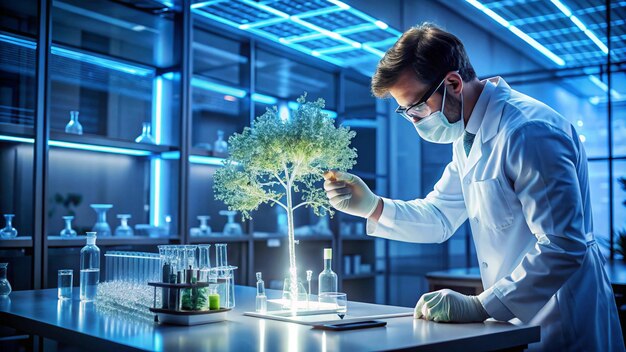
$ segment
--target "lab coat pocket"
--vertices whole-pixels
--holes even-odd
[[[473,183],[474,192],[476,196],[476,209],[479,220],[486,227],[498,230],[504,229],[512,224],[514,219],[511,208],[498,179],[494,178],[485,180],[477,181]]]

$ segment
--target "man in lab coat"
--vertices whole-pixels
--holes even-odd
[[[331,203],[338,210],[368,219],[367,230],[369,235],[408,242],[439,243],[446,241],[469,217],[485,291],[478,296],[466,296],[448,289],[424,294],[416,304],[415,317],[441,322],[481,322],[489,318],[541,326],[541,342],[530,345],[531,349],[557,351],[624,351],[624,345],[612,290],[603,266],[605,261],[594,240],[586,154],[574,127],[556,112],[544,104],[510,88],[502,77],[478,80],[459,38],[431,24],[424,24],[408,30],[382,58],[372,79],[372,91],[378,97],[392,96],[400,106],[395,110],[412,124],[422,138],[434,143],[453,143],[453,158],[427,198],[408,201],[386,199],[375,195],[359,177],[348,173],[327,172],[324,186]]]

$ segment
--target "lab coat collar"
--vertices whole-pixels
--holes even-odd
[[[489,79],[492,83],[496,84],[495,90],[492,93],[479,131],[481,135],[481,143],[486,143],[496,135],[499,129],[504,105],[509,98],[511,93],[511,89],[504,79],[498,76]]]
[[[497,85],[491,94],[483,119],[475,139],[475,143],[480,140],[481,145],[476,145],[472,147],[466,163],[461,171],[464,178],[482,157],[482,145],[486,143],[494,137],[498,132],[505,102],[509,99],[511,90],[507,83],[499,76],[488,80]],[[464,157],[463,143],[457,141],[456,148],[460,148],[458,153]]]

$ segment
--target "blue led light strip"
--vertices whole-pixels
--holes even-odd
[[[558,0],[551,0],[552,3],[566,16],[588,37],[596,44],[604,54],[608,54],[608,47],[603,43],[600,40],[592,31],[588,29],[586,25],[575,16],[573,14],[571,10],[565,4]]]
[[[147,156],[152,153],[148,151],[125,148],[103,146],[79,143],[50,140],[48,145],[56,147],[72,149],[81,150],[118,154],[134,156]],[[0,141],[7,141],[32,144],[34,143],[34,138],[19,137],[4,135],[0,135]]]
[[[514,34],[526,42],[551,60],[555,63],[560,66],[565,66],[565,61],[561,58],[548,49],[524,32],[518,28],[510,24],[509,22],[477,0],[465,0],[470,4],[490,17],[504,27],[510,30]]]

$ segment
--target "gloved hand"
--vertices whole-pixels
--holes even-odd
[[[355,175],[348,173],[336,171],[329,171],[324,174],[325,181],[324,188],[332,206],[336,209],[351,215],[367,218],[375,211],[379,201],[379,197],[372,192],[362,179]]]
[[[416,319],[421,318],[438,322],[454,322],[458,323],[481,322],[489,318],[489,314],[485,310],[477,296],[467,296],[448,289],[444,289],[438,291],[427,293],[421,296],[415,308],[414,315]]]

